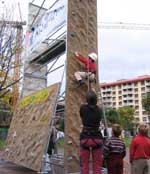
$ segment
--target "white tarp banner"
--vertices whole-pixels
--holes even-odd
[[[40,22],[39,22],[37,26],[35,26],[34,30],[31,35],[30,38],[30,46],[28,51],[28,55],[32,54],[35,51],[37,55],[37,52],[40,45],[45,39],[50,38],[51,38],[52,35],[59,31],[62,27],[66,25],[67,7],[66,0],[58,0],[46,13],[42,18]]]

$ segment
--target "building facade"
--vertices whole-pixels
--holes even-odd
[[[146,75],[144,76],[140,76],[132,79],[124,80],[119,80],[115,82],[107,83],[102,83],[101,85],[100,83],[103,102],[105,108],[113,108],[117,109],[124,106],[129,106],[134,108],[135,110],[135,120],[138,122],[144,122],[149,123],[150,121],[148,118],[148,116],[142,106],[142,99],[146,93],[146,92],[150,91],[150,75]]]

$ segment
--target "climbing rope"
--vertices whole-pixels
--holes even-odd
[[[87,53],[89,50],[89,44],[88,35],[89,25],[88,27],[89,23],[89,19],[88,21],[89,16],[88,11],[88,6],[87,9]],[[87,77],[88,76],[87,80],[88,82],[88,92],[90,89],[90,83],[89,70],[89,62],[88,65],[88,70],[87,75],[88,73]]]

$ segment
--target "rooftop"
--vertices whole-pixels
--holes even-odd
[[[142,75],[144,76],[139,76],[135,78],[131,79],[124,79],[118,80],[114,82],[106,83],[101,83],[100,86],[102,87],[106,87],[119,85],[129,83],[134,83],[145,80],[150,80],[150,75]]]

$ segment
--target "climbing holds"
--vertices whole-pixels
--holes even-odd
[[[72,37],[76,37],[76,33],[74,32],[69,32],[69,35]]]

